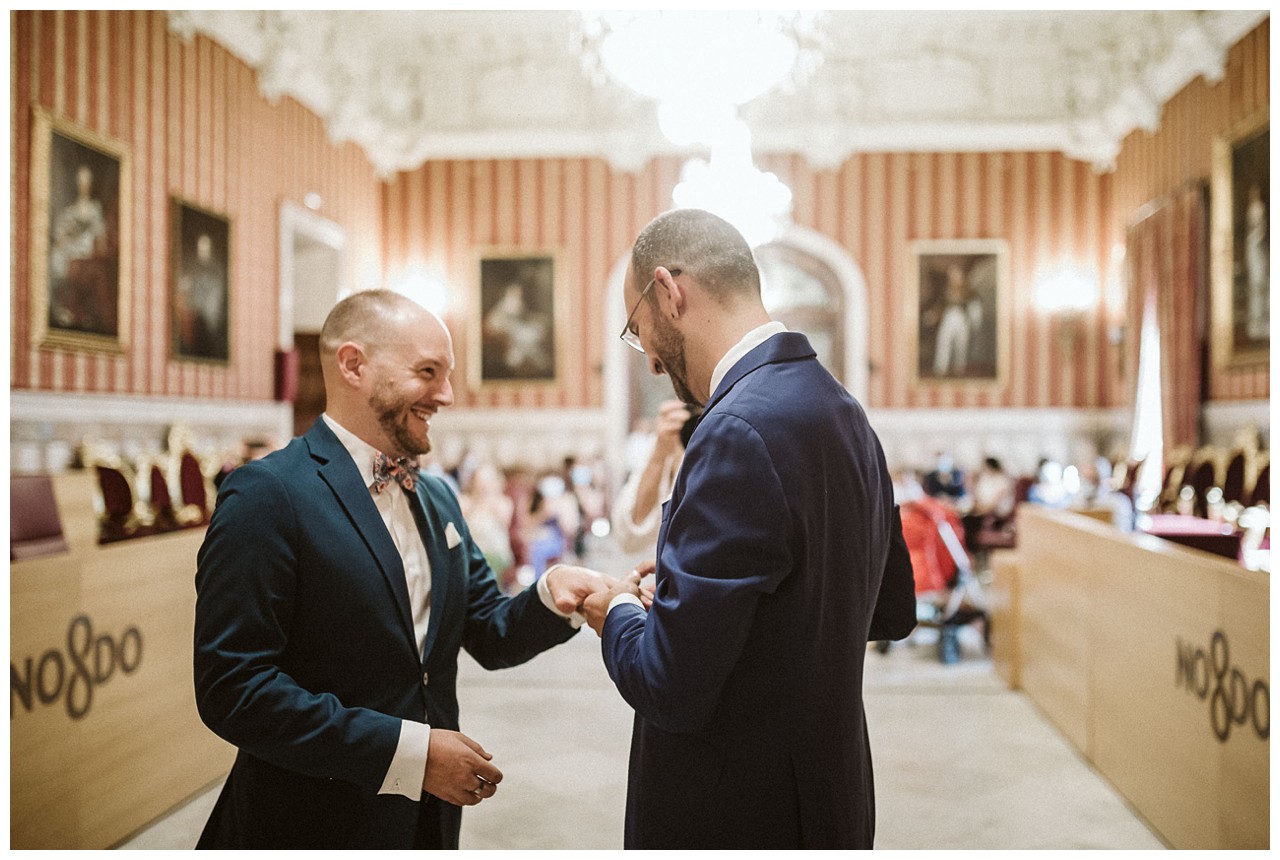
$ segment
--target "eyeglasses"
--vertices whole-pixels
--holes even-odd
[[[637,333],[632,330],[631,323],[640,305],[648,291],[654,286],[656,279],[651,279],[643,290],[628,316],[623,330],[620,335],[620,339],[629,346],[641,353],[645,353],[644,347],[642,346]],[[673,278],[683,274],[681,269],[669,269],[670,274]]]

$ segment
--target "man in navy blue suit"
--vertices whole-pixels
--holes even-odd
[[[862,698],[863,663],[869,639],[902,639],[916,626],[913,578],[882,450],[861,407],[819,363],[807,339],[770,320],[761,302],[759,275],[749,247],[732,225],[706,211],[677,209],[654,220],[636,239],[624,290],[630,313],[622,338],[645,354],[654,373],[667,373],[680,399],[705,406],[662,516],[657,546],[655,593],[640,595],[633,577],[585,599],[587,622],[601,634],[606,670],[635,712],[624,841],[629,848],[870,848],[874,833],[874,796],[870,751]]]
[[[514,598],[503,597],[446,484],[418,471],[417,457],[429,451],[429,423],[437,411],[452,404],[453,347],[441,320],[400,295],[382,290],[356,293],[337,304],[325,322],[320,341],[327,410],[308,432],[282,450],[233,471],[221,485],[218,503],[198,558],[194,672],[197,705],[204,723],[239,750],[235,762],[200,840],[199,847],[322,848],[457,847],[462,808],[493,796],[503,775],[480,744],[460,732],[455,686],[460,647],[488,669],[516,665],[574,635],[574,607],[605,582],[581,570],[560,567]]]

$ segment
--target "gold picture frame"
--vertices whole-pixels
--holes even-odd
[[[33,108],[31,184],[31,281],[32,343],[36,346],[123,354],[129,341],[131,264],[131,154],[128,146],[38,107]]]
[[[480,387],[500,385],[556,385],[562,379],[564,359],[564,303],[556,288],[563,277],[561,266],[562,254],[555,250],[520,250],[490,248],[477,251],[475,301],[471,329],[472,377]]]
[[[1212,332],[1214,363],[1221,370],[1269,364],[1270,348],[1269,305],[1269,109],[1262,110],[1214,141],[1211,186],[1211,264]]]
[[[1011,299],[1007,242],[997,239],[916,240],[909,245],[904,318],[908,327],[909,367],[913,386],[955,386],[993,388],[1005,386],[1009,373]]]
[[[173,360],[226,365],[230,362],[231,224],[227,217],[174,196],[171,200],[171,262],[168,297],[170,342],[170,355]]]

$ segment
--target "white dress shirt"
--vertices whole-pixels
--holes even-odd
[[[379,494],[373,490],[374,478],[373,465],[377,450],[340,425],[326,413],[322,417],[351,456],[362,476],[403,562],[418,653],[421,659],[430,616],[431,574],[429,559],[406,493],[399,484],[388,483]],[[378,794],[397,794],[416,801],[420,799],[429,751],[430,729],[424,712],[423,722],[402,720],[398,746]],[[576,627],[583,623],[580,615],[566,615],[556,609],[544,576],[538,582],[538,593],[544,605]]]
[[[748,332],[732,347],[727,351],[714,368],[711,378],[709,392],[713,394],[730,370],[736,364],[751,351],[775,335],[787,330],[783,322],[771,321]],[[616,606],[626,602],[643,608],[643,603],[633,595],[625,592],[612,599],[607,609],[606,614]]]

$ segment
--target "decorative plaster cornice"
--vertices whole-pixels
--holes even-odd
[[[855,151],[1057,150],[1109,170],[1126,135],[1136,129],[1155,129],[1163,103],[1195,77],[1221,78],[1227,49],[1267,15],[1267,11],[1136,11],[1086,12],[825,12],[825,60],[797,92],[770,92],[743,107],[757,152],[800,152],[822,169],[837,166]],[[601,157],[620,169],[635,170],[658,154],[687,154],[660,136],[652,103],[613,83],[593,84],[582,68],[580,21],[574,12],[353,12],[181,10],[168,12],[171,30],[183,37],[208,34],[258,71],[260,88],[269,99],[288,93],[323,118],[332,140],[358,142],[381,176],[417,168],[424,160],[484,157]]]

